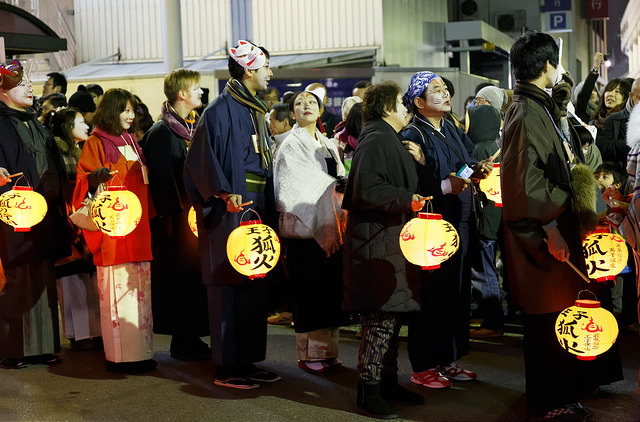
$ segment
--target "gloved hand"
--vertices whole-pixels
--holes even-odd
[[[567,105],[571,99],[572,88],[574,84],[573,80],[568,72],[565,72],[562,76],[562,81],[554,86],[552,89],[552,98],[559,108],[561,117],[567,117]]]
[[[113,176],[108,168],[104,167],[100,167],[89,174],[88,179],[89,186],[91,190],[95,191],[100,184],[109,181]]]
[[[343,177],[338,179],[336,184],[335,191],[338,193],[344,194],[344,193],[346,189],[347,182],[347,178],[345,177]]]

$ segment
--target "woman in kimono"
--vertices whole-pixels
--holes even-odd
[[[298,353],[298,366],[302,369],[315,372],[322,372],[332,367],[341,365],[338,354],[339,326],[349,322],[341,309],[342,299],[342,239],[346,222],[346,211],[341,209],[342,197],[340,190],[345,171],[336,146],[315,128],[321,102],[314,93],[304,91],[297,94],[290,103],[290,108],[295,116],[296,122],[289,135],[280,146],[275,162],[274,175],[277,209],[280,213],[279,223],[280,235],[286,243],[286,264],[288,268],[293,300],[293,315]]]
[[[116,174],[116,184],[122,184],[139,198],[142,209],[142,216],[136,228],[123,238],[112,238],[99,231],[82,230],[96,265],[100,302],[101,324],[108,370],[116,372],[142,372],[154,369],[158,364],[153,360],[150,264],[152,258],[150,238],[148,180],[143,153],[134,137],[127,131],[134,119],[136,100],[130,92],[122,89],[110,89],[105,93],[94,118],[95,128],[83,147],[77,167],[77,179],[73,199],[74,208],[79,208],[87,194],[93,194],[100,184],[108,182]]]
[[[70,340],[73,347],[82,350],[91,350],[101,346],[101,338],[99,299],[95,268],[80,229],[69,221],[68,225],[71,236],[72,255],[56,262],[57,291],[62,319],[63,335]],[[64,107],[50,111],[45,117],[44,123],[52,133],[65,165],[63,192],[68,217],[72,212],[72,198],[75,185],[77,164],[82,150],[78,144],[87,140],[89,128],[80,110],[72,107]]]

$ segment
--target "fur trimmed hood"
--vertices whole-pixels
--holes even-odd
[[[627,126],[627,138],[626,142],[629,147],[632,148],[640,142],[640,106],[636,106],[632,109]]]

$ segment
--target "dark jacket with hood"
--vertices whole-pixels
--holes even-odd
[[[468,116],[469,126],[467,135],[475,145],[473,156],[480,161],[491,157],[498,151],[499,147],[498,143],[500,134],[501,118],[500,113],[492,106],[486,105],[472,106],[468,110]],[[488,200],[484,194],[481,194],[482,208],[478,207],[475,209],[478,214],[478,234],[482,239],[497,240],[498,229],[502,219],[502,213],[501,208],[495,206],[495,202]]]

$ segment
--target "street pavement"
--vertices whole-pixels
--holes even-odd
[[[62,362],[51,367],[35,365],[19,370],[0,370],[0,422],[19,421],[97,421],[369,421],[373,419],[360,413],[355,405],[356,391],[356,367],[359,342],[353,329],[343,329],[339,352],[345,366],[331,373],[311,374],[297,368],[295,335],[291,327],[269,326],[267,360],[260,365],[281,375],[282,381],[264,385],[259,389],[244,391],[215,386],[212,381],[212,362],[182,362],[169,357],[170,337],[161,335],[154,336],[155,359],[159,362],[157,370],[141,375],[123,375],[106,372],[103,352],[97,351],[78,351],[71,349],[68,342],[63,343]],[[396,406],[402,421],[527,421],[522,352],[522,337],[516,328],[502,338],[472,341],[470,354],[459,361],[460,365],[478,373],[478,379],[470,382],[455,382],[449,390],[431,390],[409,383],[410,370],[405,341],[400,342],[400,382],[426,399],[422,406]],[[618,340],[623,360],[625,380],[602,388],[601,395],[581,402],[594,412],[594,421],[611,422],[639,422],[638,371],[640,360],[638,330],[622,332]],[[549,379],[549,383],[559,383],[561,379]]]

